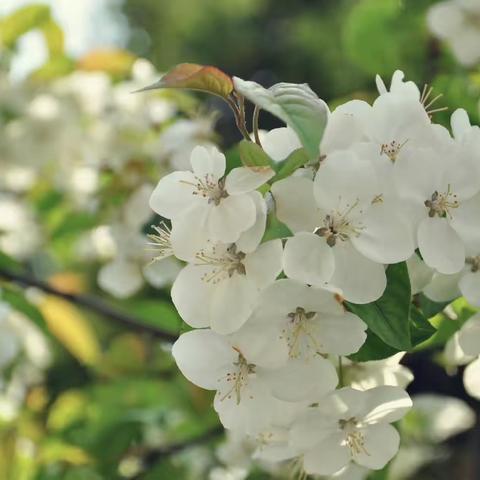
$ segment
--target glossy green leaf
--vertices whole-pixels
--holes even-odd
[[[299,168],[305,165],[309,160],[308,154],[306,152],[304,148],[300,148],[291,153],[290,155],[277,166],[277,174],[272,178],[272,183],[288,177]]]
[[[273,163],[269,156],[266,153],[260,146],[252,142],[245,140],[243,140],[239,143],[238,148],[239,154],[243,165],[249,167],[271,167]]]
[[[320,143],[327,124],[329,111],[327,106],[310,88],[307,84],[279,83],[267,89],[252,81],[247,81],[234,77],[234,83],[236,91],[255,104],[281,119],[296,132],[310,159],[318,159]]]
[[[359,316],[378,337],[387,344],[400,350],[410,350],[412,345],[409,320],[411,301],[411,288],[406,264],[404,262],[388,266],[386,271],[387,279],[387,287],[382,297],[373,303],[362,305],[354,304],[347,302],[347,308]]]

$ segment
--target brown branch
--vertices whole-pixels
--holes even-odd
[[[0,268],[0,278],[10,281],[22,286],[29,286],[37,288],[48,294],[61,298],[79,306],[83,307],[103,316],[107,319],[114,321],[124,326],[138,331],[147,333],[156,338],[169,342],[174,342],[178,336],[152,325],[147,324],[142,321],[114,308],[97,298],[89,295],[84,295],[65,292],[58,289],[42,281],[27,275],[11,271],[4,268]]]

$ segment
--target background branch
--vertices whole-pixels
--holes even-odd
[[[88,295],[70,293],[62,291],[42,281],[28,275],[14,272],[0,267],[0,278],[10,281],[22,286],[29,286],[37,288],[44,292],[64,299],[74,304],[88,309],[110,320],[134,330],[147,333],[157,338],[170,342],[174,342],[178,336],[152,325],[147,324],[141,320],[114,308],[96,297]]]

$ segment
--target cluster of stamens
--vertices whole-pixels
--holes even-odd
[[[473,273],[475,273],[480,272],[480,255],[473,257],[467,257],[466,260],[466,264],[470,266],[472,274]]]
[[[309,324],[309,320],[313,319],[317,314],[317,312],[306,312],[304,308],[298,306],[295,311],[288,314],[288,321],[286,327],[282,329],[280,338],[286,341],[288,348],[290,358],[299,358],[308,352],[313,355],[319,353],[321,349],[319,344],[313,333]]]
[[[249,375],[255,373],[255,365],[248,362],[239,350],[235,349],[238,353],[238,360],[233,363],[234,369],[226,374],[226,376],[218,379],[218,382],[225,380],[230,387],[227,391],[220,399],[220,401],[229,400],[235,396],[236,403],[240,405],[242,389],[247,385]]]
[[[208,203],[212,203],[218,206],[223,198],[229,197],[225,187],[225,180],[223,179],[217,180],[212,174],[208,173],[202,178],[195,176],[196,181],[195,183],[182,180],[181,182],[190,185],[194,187],[192,194],[194,195],[198,195],[208,200]]]
[[[171,228],[163,222],[157,226],[153,225],[150,227],[155,230],[156,234],[148,234],[148,238],[153,241],[147,244],[153,248],[151,249],[158,254],[153,258],[153,261],[160,260],[169,256],[173,255],[173,251],[170,238],[171,232]]]
[[[394,140],[389,143],[383,144],[381,146],[380,154],[385,154],[392,162],[396,161],[401,150],[408,140],[405,140],[405,141],[401,143],[396,141],[397,140]]]
[[[246,255],[242,252],[237,252],[236,245],[231,245],[227,250],[219,254],[215,245],[211,249],[211,253],[207,253],[207,251],[202,250],[195,255],[196,260],[198,265],[204,265],[214,267],[211,271],[202,275],[202,281],[209,282],[216,284],[227,278],[231,278],[234,274],[245,275],[246,271],[243,261]]]
[[[425,84],[420,98],[420,102],[423,106],[427,114],[431,118],[435,112],[436,113],[443,111],[448,110],[448,107],[444,107],[432,108],[437,101],[444,95],[440,94],[432,98],[431,97],[434,88]]]
[[[365,447],[365,440],[364,436],[358,429],[358,423],[355,418],[351,418],[346,420],[344,419],[339,420],[339,425],[341,429],[345,432],[345,441],[350,450],[352,455],[357,455],[362,453],[366,455],[369,455]]]
[[[426,200],[424,203],[428,210],[428,215],[432,218],[436,216],[441,217],[450,217],[450,210],[454,209],[459,207],[459,202],[457,198],[457,195],[452,193],[449,185],[446,193],[440,193],[436,191],[432,194],[431,198]]]
[[[326,215],[323,221],[324,226],[316,229],[314,233],[321,237],[325,237],[327,245],[331,247],[335,246],[338,240],[347,241],[352,236],[358,236],[362,228],[358,225],[353,225],[347,216],[358,206],[359,202],[358,201],[351,205],[347,205],[345,212],[335,212]]]

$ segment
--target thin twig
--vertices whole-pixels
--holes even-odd
[[[155,449],[149,450],[142,459],[143,470],[131,480],[139,480],[144,476],[153,465],[162,459],[179,453],[189,448],[208,443],[224,433],[224,429],[221,425],[217,425],[204,433],[200,435],[182,442],[175,443],[167,446]]]
[[[255,141],[261,148],[262,146],[259,135],[259,119],[260,107],[257,105],[255,105],[253,114],[252,125]]]
[[[101,315],[107,319],[112,320],[129,328],[147,333],[157,338],[170,342],[174,342],[178,336],[152,325],[147,324],[142,321],[114,308],[95,297],[87,295],[75,294],[62,291],[42,281],[27,275],[13,272],[0,267],[0,278],[10,281],[23,286],[29,286],[37,288],[44,292],[64,299],[72,303],[90,310]]]
[[[235,119],[236,125],[240,132],[246,140],[251,141],[250,136],[246,128],[245,123],[244,112],[242,117],[242,114],[241,108],[237,104],[233,97],[227,97],[226,101],[232,109]]]

